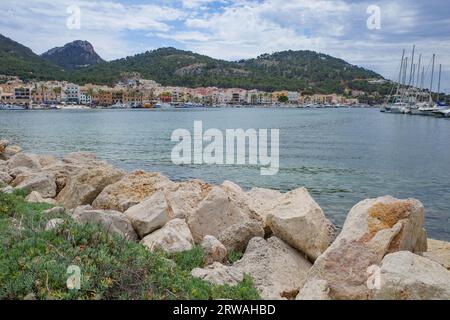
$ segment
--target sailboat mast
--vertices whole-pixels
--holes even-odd
[[[408,57],[405,57],[404,67],[403,72],[403,85],[406,85],[407,67],[408,69]]]
[[[413,47],[412,53],[411,66],[410,70],[409,81],[408,86],[410,86],[412,82],[413,76],[414,59],[415,55],[415,44]]]
[[[421,81],[420,88],[421,90],[424,89],[425,81],[425,66],[422,67]]]
[[[399,93],[402,80],[402,75],[404,60],[405,53],[405,49],[403,49],[403,52],[401,60],[401,64],[399,74],[398,84],[397,91],[397,96]]]
[[[432,72],[431,76],[430,91],[430,100],[432,100],[432,93],[433,83],[434,75],[435,59],[435,54],[433,54],[432,63]]]
[[[439,74],[438,89],[438,95],[437,102],[441,101],[440,100],[440,94],[441,78],[442,64],[440,64],[439,67]]]
[[[419,57],[417,72],[417,79],[416,86],[419,87],[420,83],[419,84],[420,77],[419,79],[420,75],[421,63],[422,54],[420,54]]]

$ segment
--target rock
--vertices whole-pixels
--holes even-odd
[[[30,293],[28,294],[25,296],[24,296],[23,300],[28,301],[37,300],[37,299],[34,293]]]
[[[52,219],[48,221],[45,227],[45,231],[49,231],[55,229],[57,229],[60,225],[64,224],[65,221],[63,219],[57,218],[56,219]]]
[[[324,280],[315,279],[311,279],[303,286],[300,292],[296,298],[296,300],[331,300],[330,295],[329,297],[330,289],[328,283]]]
[[[135,230],[138,234],[140,238],[144,238],[145,236],[162,227],[172,218],[172,214],[168,205],[164,192],[161,190],[155,192],[150,198],[128,209],[125,214],[130,220]]]
[[[267,221],[267,217],[271,210],[277,205],[279,200],[282,196],[282,193],[276,190],[267,189],[261,188],[252,188],[247,194],[249,200],[248,204],[250,208],[255,211],[264,223],[264,227],[268,227]]]
[[[13,181],[12,186],[17,189],[21,189],[28,193],[35,191],[40,193],[43,198],[54,198],[56,195],[56,184],[54,180],[50,177],[44,174],[40,173],[36,173],[26,176],[19,176]]]
[[[1,154],[8,145],[9,145],[9,141],[5,139],[0,139],[0,152]]]
[[[135,171],[124,176],[123,178],[108,186],[100,193],[93,203],[93,208],[104,209],[111,209],[123,212],[127,210],[128,208],[141,202],[152,195],[156,191],[162,188],[174,184],[168,178],[158,173],[147,173],[143,171]]]
[[[100,224],[109,232],[117,234],[123,237],[128,240],[132,241],[136,241],[138,237],[134,230],[130,221],[121,213],[116,211],[110,210],[93,210],[91,206],[87,205],[88,206],[80,206],[72,210],[71,215],[75,221],[81,224]]]
[[[250,241],[242,259],[235,263],[234,267],[246,274],[251,276],[256,289],[260,292],[262,298],[267,299],[277,299],[288,298],[295,299],[311,265],[309,261],[295,250],[281,240],[275,237],[272,237],[267,240],[260,238],[254,238]]]
[[[36,157],[41,167],[43,168],[55,165],[62,163],[62,161],[51,155],[36,155]]]
[[[3,152],[0,152],[0,160],[8,160],[15,155],[21,152],[22,152],[22,148],[18,147],[20,146],[12,145],[7,145],[3,150]]]
[[[43,203],[52,204],[50,205],[56,204],[56,200],[55,200],[51,198],[44,198],[40,193],[36,191],[32,191],[26,198],[25,200],[28,202],[33,203]]]
[[[207,265],[211,264],[214,262],[224,262],[227,257],[227,250],[225,246],[218,240],[215,237],[207,235],[204,238],[202,242],[201,241],[201,246],[204,252],[205,257],[204,260],[204,264]]]
[[[8,172],[7,161],[1,160],[0,161],[0,172],[4,172],[6,173]]]
[[[330,295],[332,299],[367,299],[368,295],[367,279],[370,275],[367,270],[373,265],[379,265],[386,254],[398,251],[414,251],[418,248],[422,248],[427,245],[422,243],[423,235],[424,209],[422,204],[416,199],[400,200],[388,196],[380,198],[364,200],[352,208],[338,237],[333,243],[315,262],[308,275],[308,280],[314,278],[326,280],[330,287]]]
[[[148,235],[142,239],[141,243],[147,247],[151,252],[157,249],[161,249],[167,252],[171,253],[187,251],[192,249],[194,242],[190,231],[185,221],[181,219],[175,219],[168,222],[165,226],[158,230]]]
[[[218,240],[225,246],[228,252],[243,252],[246,248],[248,243],[252,238],[257,237],[264,237],[265,232],[260,221],[251,220],[245,221],[245,220],[241,223],[232,225],[220,232],[218,236]]]
[[[185,218],[192,213],[197,206],[207,195],[211,189],[211,185],[208,184],[199,180],[192,180],[190,181],[172,184],[168,187],[164,189],[167,200],[171,208],[172,213],[174,218]]]
[[[371,299],[392,300],[450,300],[450,272],[438,263],[407,251],[402,251],[386,255],[382,262],[380,280],[380,287],[372,290],[371,295]]]
[[[9,184],[13,179],[14,178],[7,173],[5,172],[0,172],[0,185],[1,183],[5,184]]]
[[[306,188],[299,188],[283,195],[278,201],[278,203],[270,212],[267,216],[267,222],[274,235],[291,245],[293,247],[304,253],[313,261],[328,248],[334,238],[334,227],[330,221],[326,218],[322,210],[319,206],[309,194]]]
[[[191,275],[196,278],[199,278],[215,285],[228,285],[232,286],[236,285],[244,279],[244,275],[241,271],[236,268],[232,266],[225,266],[218,262],[214,262],[213,264],[208,266],[204,268],[196,268],[192,270]]]
[[[225,181],[220,187],[225,191],[233,205],[239,208],[240,211],[246,216],[251,219],[259,222],[263,227],[263,221],[261,217],[254,211],[248,205],[250,200],[247,194],[243,191],[241,187],[234,183],[230,181]]]
[[[63,207],[57,206],[43,211],[43,214],[48,215],[60,215],[65,213],[65,208]]]
[[[65,187],[69,178],[74,176],[79,173],[82,169],[86,169],[90,167],[84,167],[81,165],[63,163],[65,162],[58,160],[56,162],[48,164],[41,170],[49,175],[54,177],[57,188],[57,193],[59,194],[61,190]]]
[[[188,215],[187,220],[193,236],[196,243],[200,243],[207,234],[215,237],[221,241],[223,239],[229,240],[231,244],[240,244],[248,238],[248,234],[242,234],[243,239],[239,239],[240,234],[235,234],[232,238],[230,235],[232,231],[228,228],[237,225],[243,225],[247,222],[252,220],[246,212],[240,207],[240,203],[235,202],[222,187],[214,186],[205,198],[201,201],[197,207],[192,213]],[[257,231],[254,236],[260,235],[262,231],[262,221],[260,227]],[[240,228],[233,227],[233,230],[237,230]],[[243,230],[249,231],[244,226]],[[227,250],[233,249],[227,247]]]
[[[104,165],[107,163],[99,161],[98,162],[96,155],[93,153],[80,151],[82,152],[74,152],[67,155],[63,158],[63,162],[71,164],[82,164],[86,165],[87,164],[91,164],[95,163],[95,165],[93,166]]]
[[[9,171],[9,175],[13,177],[13,179],[20,178],[15,182],[18,183],[19,183],[28,176],[32,175],[33,173],[31,169],[24,167],[17,167]]]
[[[82,169],[79,173],[74,176],[71,176],[63,190],[58,194],[57,201],[65,207],[70,209],[82,205],[91,204],[102,191],[105,187],[118,181],[123,177],[123,171],[116,169],[111,166],[99,166],[91,169]]]
[[[7,161],[9,170],[12,170],[19,167],[24,167],[29,169],[33,171],[38,171],[42,169],[42,167],[40,164],[39,159],[36,154],[24,153],[18,153],[12,157]]]
[[[14,193],[14,188],[10,186],[7,186],[3,188],[0,188],[0,192],[7,194],[11,194]]]
[[[430,239],[428,239],[428,251],[424,252],[423,256],[440,264],[448,270],[450,270],[450,243],[448,242]]]

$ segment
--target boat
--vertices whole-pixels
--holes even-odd
[[[26,107],[17,105],[7,104],[0,104],[0,110],[26,110]]]
[[[180,105],[175,106],[175,108],[182,109],[199,108],[206,107],[202,104],[196,103],[187,102],[189,103],[184,103]]]
[[[158,103],[156,104],[155,104],[154,108],[157,108],[163,110],[170,110],[175,108],[172,104],[168,103]]]
[[[450,108],[446,108],[448,109],[442,109],[434,111],[433,110],[433,114],[435,117],[444,118],[450,118]]]

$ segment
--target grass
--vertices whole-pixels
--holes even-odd
[[[241,259],[243,257],[243,253],[238,251],[231,251],[228,255],[228,259],[230,263],[234,263]]]
[[[46,214],[42,212],[51,206],[43,204],[32,204],[25,201],[23,192],[18,191],[11,195],[0,193],[0,299],[22,299],[30,294],[39,299],[209,299],[259,299],[259,295],[253,286],[251,278],[247,277],[236,286],[218,286],[190,276],[191,269],[202,266],[203,252],[199,247],[187,252],[170,255],[161,251],[152,253],[139,243],[129,242],[108,233],[99,225],[80,225],[64,214]],[[68,267],[72,265],[78,266],[81,271],[81,290],[71,290],[67,288]],[[49,220],[54,218],[63,218],[65,223],[58,228],[50,231],[45,231],[45,226]]]

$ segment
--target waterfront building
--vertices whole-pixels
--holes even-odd
[[[80,88],[78,85],[69,83],[65,86],[63,91],[64,93],[63,97],[64,97],[65,102],[70,103],[77,103],[77,105],[80,101]]]
[[[28,87],[19,87],[14,89],[14,102],[18,104],[29,105],[31,102],[31,89]]]

